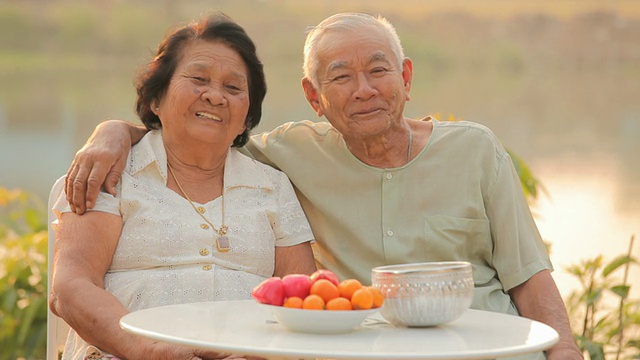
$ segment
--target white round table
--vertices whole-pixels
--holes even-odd
[[[545,350],[554,345],[558,340],[558,333],[547,325],[521,317],[469,309],[461,318],[442,326],[423,328],[404,328],[391,326],[384,321],[379,313],[372,315],[350,333],[325,335],[298,333],[289,331],[276,322],[270,311],[252,300],[181,304],[146,309],[125,315],[120,322],[122,328],[131,333],[164,342],[178,344],[194,348],[275,358],[394,359],[483,359],[510,356]]]

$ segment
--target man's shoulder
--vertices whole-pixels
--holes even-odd
[[[337,134],[337,130],[329,123],[325,121],[319,122],[315,122],[308,120],[301,120],[303,121],[289,122],[285,123],[277,127],[273,130],[264,134],[270,137],[280,139],[287,137],[323,137],[332,134]]]
[[[501,147],[500,141],[490,128],[482,124],[469,121],[445,121],[441,122],[436,122],[436,127],[442,135],[464,136],[467,142],[474,139],[479,142],[485,142],[494,146]]]
[[[251,137],[249,141],[241,151],[259,161],[275,167],[281,169],[287,164],[291,164],[292,157],[296,156],[301,158],[317,151],[318,147],[328,146],[327,144],[333,145],[340,141],[341,135],[334,127],[327,122],[314,122],[306,120],[305,121],[289,122],[281,125],[271,131],[255,135]]]
[[[437,123],[432,136],[435,136],[434,141],[440,142],[453,151],[475,154],[475,159],[483,158],[489,161],[496,161],[500,163],[504,162],[508,157],[508,153],[496,135],[487,126],[477,123],[469,121],[446,121]]]
[[[470,121],[462,120],[457,120],[455,121],[437,121],[436,126],[449,131],[469,131],[480,135],[484,135],[495,136],[491,130],[486,126],[482,124]]]

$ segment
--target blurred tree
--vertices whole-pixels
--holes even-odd
[[[0,350],[0,360],[27,359],[41,359],[45,358],[47,309],[47,236],[46,213],[42,204],[34,197],[21,190],[10,190],[0,187]]]

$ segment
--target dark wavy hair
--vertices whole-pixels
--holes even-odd
[[[195,40],[220,41],[236,51],[244,62],[248,70],[248,78],[250,106],[245,121],[246,130],[234,139],[232,146],[241,147],[247,143],[251,129],[255,128],[259,124],[262,113],[262,103],[267,91],[262,61],[258,58],[255,45],[243,28],[223,13],[217,12],[203,18],[199,21],[181,27],[166,36],[159,45],[156,56],[147,65],[138,76],[135,83],[138,96],[135,108],[137,114],[147,129],[161,129],[160,119],[152,111],[151,107],[154,101],[159,101],[167,90],[178,63],[182,51],[186,44]]]

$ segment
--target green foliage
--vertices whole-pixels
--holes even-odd
[[[520,179],[521,184],[526,197],[531,200],[537,199],[538,195],[538,190],[544,190],[543,186],[537,178],[533,176],[533,174],[529,168],[526,164],[521,158],[511,151],[507,149],[507,151],[509,154]]]
[[[580,328],[573,330],[581,349],[587,352],[592,360],[617,359],[640,359],[640,300],[629,298],[631,286],[627,281],[630,266],[638,266],[638,260],[631,256],[634,240],[632,236],[628,254],[620,256],[607,263],[601,255],[593,259],[585,260],[576,265],[572,265],[566,268],[568,272],[577,278],[581,285],[581,289],[574,291],[565,299],[571,320],[582,319]],[[622,278],[619,277],[622,270]]]
[[[46,213],[41,203],[30,195],[20,190],[8,190],[0,187],[0,350],[0,359],[41,359],[45,358],[46,336],[47,300],[47,234]]]

